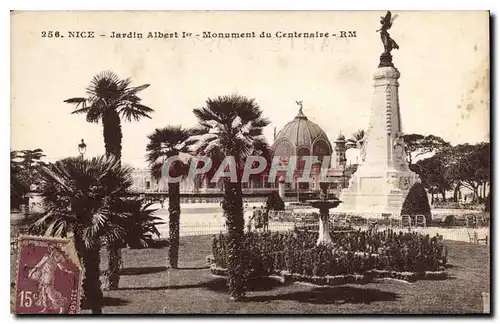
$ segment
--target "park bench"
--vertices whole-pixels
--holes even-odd
[[[406,227],[411,228],[412,226],[412,220],[410,216],[408,215],[401,215],[401,223],[400,221],[401,227]]]
[[[419,226],[426,227],[426,219],[424,215],[416,215],[415,218],[415,226]]]
[[[478,226],[478,219],[476,215],[472,214],[467,214],[465,215],[465,219],[466,227],[469,228],[477,228]]]
[[[475,231],[474,231],[472,236],[470,232],[468,232],[469,240],[470,243],[479,243],[484,242],[487,246],[488,244],[488,235],[487,235],[483,238],[478,238],[478,233]]]

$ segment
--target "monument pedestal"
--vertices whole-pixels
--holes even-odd
[[[406,161],[402,133],[398,91],[400,73],[394,66],[380,66],[373,76],[374,88],[370,125],[364,141],[366,158],[352,176],[349,182],[349,187],[342,191],[340,197],[342,204],[338,207],[338,211],[351,212],[383,214],[383,213],[400,214],[401,208],[410,188],[419,180],[418,175],[410,170]]]

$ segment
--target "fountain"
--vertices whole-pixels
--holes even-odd
[[[318,208],[320,213],[319,218],[319,235],[317,245],[324,244],[330,245],[332,241],[329,231],[329,210],[338,206],[342,202],[337,199],[332,200],[328,200],[327,190],[329,183],[320,183],[321,192],[319,200],[310,200],[306,201],[314,208]]]

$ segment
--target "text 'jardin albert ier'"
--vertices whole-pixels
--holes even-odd
[[[356,31],[340,31],[335,33],[314,31],[315,32],[296,32],[298,31],[288,32],[279,31],[275,32],[267,32],[263,31],[259,33],[254,31],[250,32],[218,32],[204,31],[200,34],[195,34],[188,32],[162,32],[157,31],[145,33],[135,32],[127,32],[125,33],[111,32],[109,38],[189,38],[193,37],[200,38],[221,38],[225,39],[230,38],[277,38],[323,38],[338,37],[343,38],[352,37],[356,37]]]

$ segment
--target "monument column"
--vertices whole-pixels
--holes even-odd
[[[373,85],[374,89],[372,103],[372,109],[369,128],[366,133],[365,146],[366,157],[363,165],[368,165],[373,168],[387,168],[388,171],[407,170],[407,166],[405,162],[402,135],[398,88],[399,86],[398,80],[400,76],[399,71],[394,67],[379,67],[373,77]]]
[[[338,210],[351,211],[365,213],[384,213],[399,214],[407,194],[412,185],[419,180],[418,175],[409,170],[405,156],[399,101],[399,82],[400,72],[394,66],[392,62],[391,50],[400,48],[387,32],[392,25],[391,15],[389,11],[386,16],[381,19],[382,28],[380,29],[382,41],[384,45],[384,52],[380,57],[380,63],[373,76],[373,91],[371,117],[365,140],[365,159],[349,181],[349,187],[343,190],[340,197],[342,203]]]

